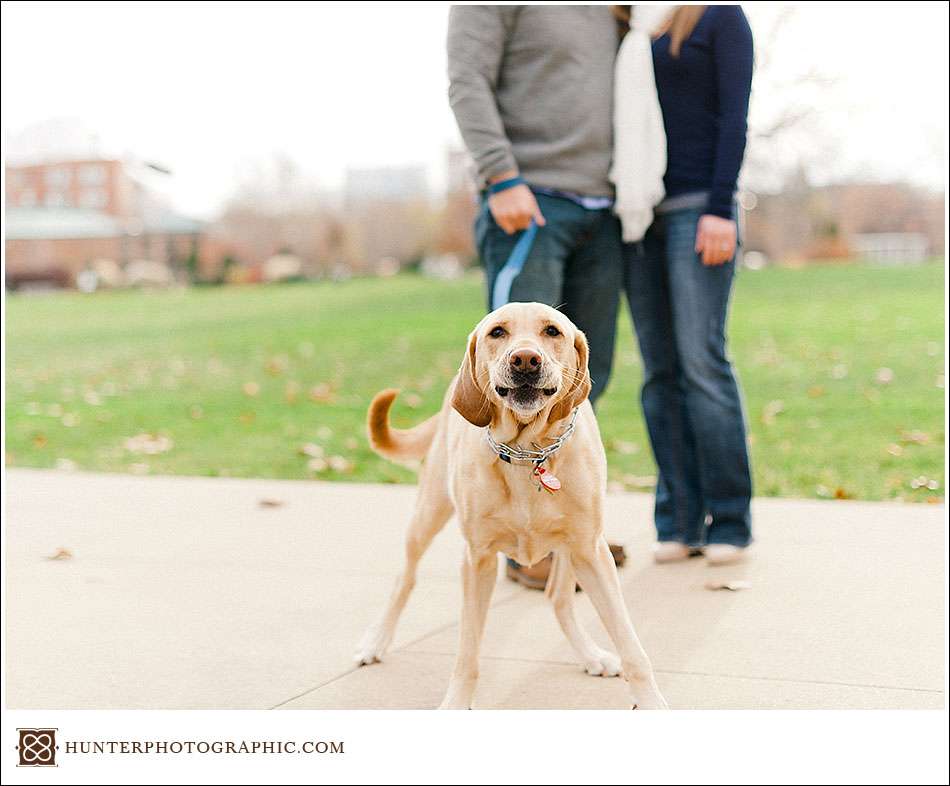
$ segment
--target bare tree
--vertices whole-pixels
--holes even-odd
[[[817,65],[819,59],[801,51],[801,41],[808,41],[808,35],[794,30],[804,24],[798,6],[757,3],[748,13],[754,33],[756,56],[749,124],[749,140],[742,180],[743,186],[760,192],[775,192],[798,183],[810,181],[813,172],[833,160],[838,144],[836,136],[829,132],[822,113],[835,100],[834,91],[836,80]]]

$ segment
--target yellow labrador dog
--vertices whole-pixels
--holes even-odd
[[[420,477],[420,488],[406,541],[406,564],[381,619],[366,632],[357,655],[359,664],[371,664],[383,657],[415,581],[417,562],[454,511],[457,515],[466,543],[462,566],[463,600],[457,661],[441,709],[470,709],[477,681],[480,640],[497,574],[497,552],[502,552],[524,565],[533,565],[553,551],[554,560],[547,588],[558,620],[579,661],[589,674],[625,677],[632,707],[659,709],[667,707],[629,617],[611,553],[601,530],[606,478],[606,457],[589,400],[588,347],[584,334],[562,313],[538,303],[511,303],[485,316],[469,336],[466,354],[439,413],[409,431],[392,429],[387,415],[397,392],[389,389],[376,395],[368,411],[369,437],[375,452],[394,460],[426,458]],[[588,594],[620,655],[601,649],[576,620],[574,604],[576,578]]]

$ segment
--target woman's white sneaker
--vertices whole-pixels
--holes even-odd
[[[708,544],[705,548],[704,552],[708,564],[714,566],[729,565],[734,564],[743,560],[746,554],[746,548],[728,544]]]
[[[654,560],[658,563],[668,563],[687,559],[690,555],[690,549],[685,545],[681,543],[673,541],[674,542],[659,542],[654,544],[653,551]]]

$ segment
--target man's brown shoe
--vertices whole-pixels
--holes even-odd
[[[535,565],[530,567],[517,565],[508,559],[506,566],[506,574],[508,578],[530,589],[544,590],[551,567],[553,557],[549,555]],[[610,544],[610,549],[616,565],[619,569],[625,564],[626,556],[623,546],[618,544]],[[578,592],[581,587],[577,587]]]
[[[538,563],[530,567],[518,565],[509,560],[506,566],[506,574],[508,578],[530,589],[544,590],[553,560],[550,554]]]
[[[627,558],[623,545],[619,544],[609,544],[610,551],[614,559],[615,565],[619,568],[623,567]]]

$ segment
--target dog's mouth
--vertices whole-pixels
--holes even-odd
[[[499,397],[505,399],[509,407],[524,412],[538,410],[543,407],[547,399],[556,394],[559,388],[559,379],[553,378],[542,369],[534,369],[527,371],[514,368],[508,368],[496,378],[497,384],[493,387]]]
[[[515,401],[519,403],[528,403],[534,400],[540,395],[549,397],[557,393],[558,387],[546,388],[541,388],[527,384],[515,387],[510,387],[496,386],[495,391],[500,397],[505,398],[510,394]]]

